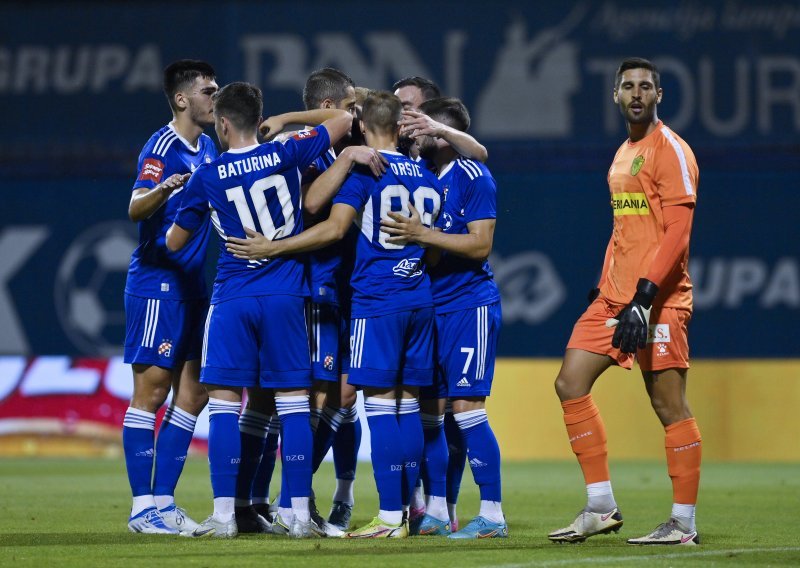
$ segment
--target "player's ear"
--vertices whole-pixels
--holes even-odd
[[[657,104],[660,104],[662,99],[663,93],[663,91],[660,87],[657,91]]]
[[[619,100],[618,93],[617,89],[614,89],[613,92],[613,100],[615,104],[619,104]]]
[[[186,109],[188,105],[188,100],[184,93],[180,91],[175,93],[174,98],[176,108],[182,110]]]
[[[360,119],[359,122],[359,127],[362,134],[363,135],[365,135],[366,131],[365,124],[364,126],[364,121]]]
[[[323,101],[320,108],[325,109],[330,109],[335,108],[334,102],[331,99],[327,98],[323,100]]]

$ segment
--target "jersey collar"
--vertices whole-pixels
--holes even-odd
[[[255,144],[246,147],[234,149],[229,149],[224,153],[238,154],[242,154],[251,151],[259,146],[259,144]]]
[[[198,146],[196,147],[192,145],[183,137],[178,132],[174,127],[172,123],[169,123],[167,126],[177,137],[191,152],[196,153],[200,151],[199,142],[200,138],[198,138]]]
[[[450,171],[455,164],[455,160],[453,160],[441,169],[440,173],[438,174],[438,178],[441,179]]]

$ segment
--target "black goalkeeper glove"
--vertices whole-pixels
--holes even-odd
[[[637,284],[637,291],[630,303],[614,318],[607,319],[606,327],[616,327],[612,340],[612,346],[619,349],[624,353],[635,353],[637,349],[642,349],[647,345],[649,317],[653,301],[658,291],[658,286],[645,278],[640,278]]]
[[[599,286],[598,288],[594,288],[590,290],[587,296],[587,300],[589,304],[591,304],[599,297],[600,291]]]

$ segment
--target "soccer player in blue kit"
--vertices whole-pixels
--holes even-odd
[[[445,399],[451,399],[455,420],[466,444],[470,466],[481,497],[480,513],[460,530],[449,535],[453,539],[506,538],[508,531],[501,505],[500,451],[487,417],[484,401],[491,391],[496,349],[501,320],[500,295],[487,259],[492,247],[496,216],[496,184],[489,171],[483,164],[463,158],[445,139],[423,136],[417,139],[421,157],[434,164],[444,188],[444,206],[435,231],[425,225],[414,210],[410,217],[390,212],[382,222],[383,230],[393,236],[388,242],[414,242],[432,249],[429,254],[441,251],[441,257],[430,269],[436,317],[437,376],[433,389],[422,389],[423,412],[427,414],[435,410],[439,423],[443,420]],[[448,513],[445,502],[446,445],[430,446],[426,443],[430,483],[430,497],[426,513],[419,527],[419,534],[444,535],[450,532]],[[419,110],[437,121],[464,132],[468,129],[470,122],[468,111],[457,98],[439,98],[426,101]]]
[[[371,92],[364,103],[362,127],[369,146],[380,151],[390,163],[385,174],[377,178],[368,169],[356,168],[345,181],[335,198],[329,218],[291,239],[272,241],[252,231],[248,231],[248,239],[228,238],[228,250],[240,258],[273,258],[317,249],[343,238],[353,221],[357,219],[360,231],[352,280],[351,356],[349,382],[364,388],[365,408],[371,433],[373,470],[379,495],[380,512],[368,525],[346,534],[351,538],[405,538],[409,531],[403,515],[418,475],[424,445],[418,403],[419,386],[431,385],[433,372],[433,305],[429,278],[422,263],[423,249],[417,245],[389,243],[378,222],[391,211],[408,216],[412,202],[422,214],[422,222],[431,227],[436,220],[441,206],[440,184],[434,175],[396,151],[401,110],[400,99],[388,92]]]
[[[293,520],[289,535],[300,538],[325,536],[310,518],[308,503],[311,490],[311,432],[308,394],[311,380],[308,340],[304,308],[308,292],[304,259],[294,256],[277,259],[262,258],[244,261],[228,253],[221,239],[217,272],[204,335],[201,380],[209,394],[209,460],[215,512],[192,532],[191,536],[235,537],[238,532],[234,514],[235,490],[241,452],[238,422],[243,388],[254,387],[274,389],[276,406],[282,427],[284,461],[290,485]],[[269,239],[283,239],[303,231],[299,174],[351,128],[352,115],[336,109],[283,114],[289,121],[321,125],[308,132],[298,134],[284,144],[272,143],[258,144],[256,137],[262,110],[262,91],[246,83],[233,83],[220,90],[214,98],[215,128],[224,152],[216,161],[198,168],[185,187],[182,202],[166,238],[169,250],[180,250],[209,216],[220,237],[245,236],[245,230],[258,230]]]
[[[197,526],[174,501],[174,492],[185,461],[198,415],[206,405],[208,395],[199,383],[202,325],[209,302],[203,271],[209,224],[200,225],[183,250],[173,253],[164,248],[164,238],[178,208],[182,186],[194,169],[217,158],[216,146],[202,131],[213,123],[211,96],[218,90],[214,69],[205,61],[180,60],[169,65],[164,72],[164,90],[173,114],[173,120],[150,137],[138,158],[138,172],[129,206],[129,217],[139,225],[139,243],[132,255],[125,290],[126,330],[124,361],[132,365],[134,381],[133,395],[123,423],[123,446],[133,501],[128,526],[132,532],[174,534]],[[165,401],[171,388],[174,396],[164,418],[154,447],[155,414]]]

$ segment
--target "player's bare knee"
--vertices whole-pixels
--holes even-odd
[[[195,416],[199,415],[208,402],[208,394],[203,388],[202,391],[198,391],[190,393],[181,392],[175,400],[175,405],[179,408]]]
[[[555,390],[558,396],[561,401],[572,400],[588,394],[588,391],[584,392],[586,390],[576,381],[572,380],[569,376],[560,371],[554,383]]]

